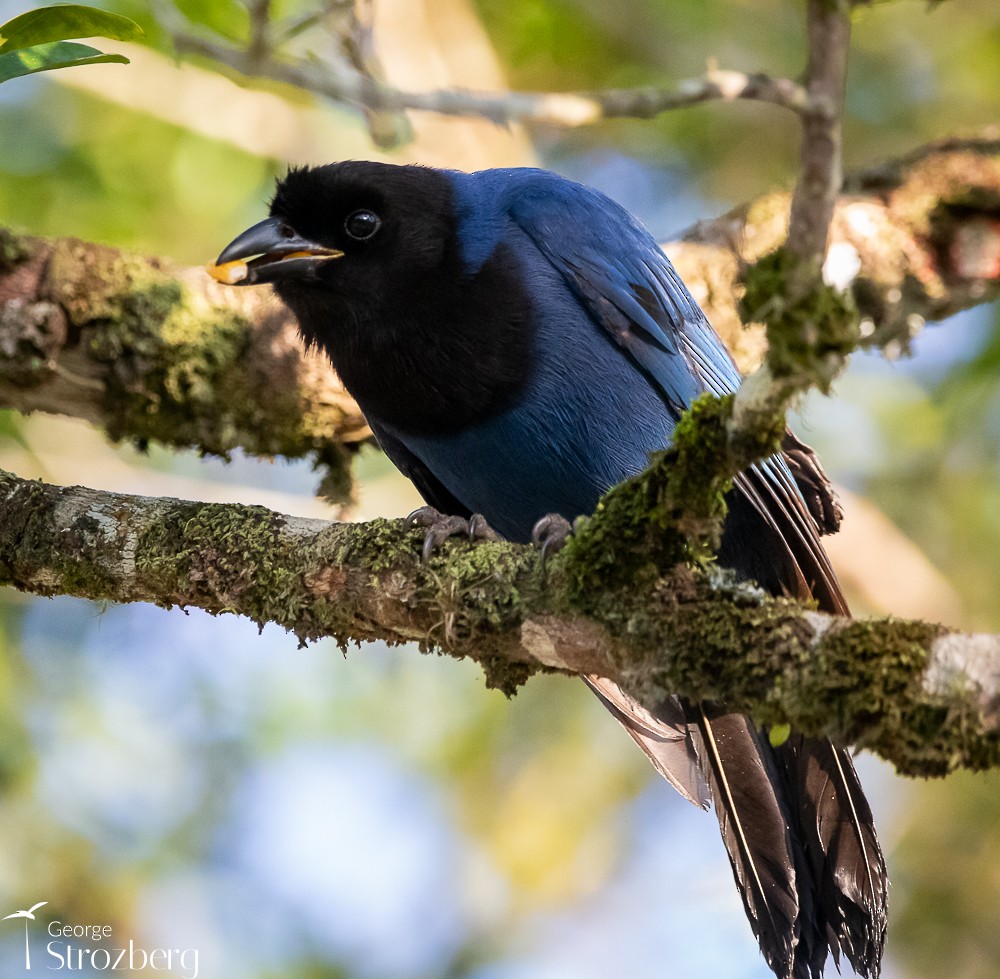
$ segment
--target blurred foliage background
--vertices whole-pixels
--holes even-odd
[[[474,977],[478,979],[704,975],[769,977],[743,916],[714,821],[671,793],[582,686],[559,678],[534,679],[512,703],[486,690],[472,665],[373,646],[344,658],[325,642],[300,651],[291,637],[238,620],[141,606],[104,608],[73,599],[35,600],[4,591],[0,604],[0,911],[48,901],[32,931],[36,964],[45,964],[42,928],[50,921],[112,924],[117,942],[199,950],[202,977]],[[178,63],[165,24],[179,20],[209,36],[245,40],[249,13],[238,0],[124,0],[106,6],[142,23],[148,45],[102,45],[128,54],[133,64],[88,67],[11,81],[0,88],[0,223],[44,235],[70,235],[201,264],[235,233],[262,216],[274,179],[288,164],[362,157],[466,168],[541,163],[612,194],[663,237],[795,178],[797,121],[769,106],[712,104],[646,121],[616,121],[578,130],[498,128],[485,122],[412,114],[414,140],[389,152],[374,148],[363,116],[278,85],[234,80],[208,61]],[[795,422],[848,493],[847,529],[830,547],[859,611],[920,615],[973,629],[1000,631],[1000,314],[986,306],[926,330],[905,362],[858,356],[830,398],[810,397]],[[376,0],[374,38],[387,80],[414,91],[440,87],[566,89],[667,83],[701,73],[708,58],[726,67],[796,76],[803,62],[802,3],[775,0]],[[887,977],[975,979],[1000,975],[1000,778],[962,775],[935,784],[908,783],[871,758],[859,764],[877,813],[893,879]],[[934,6],[899,0],[857,10],[844,146],[848,168],[875,163],[926,141],[1000,120],[1000,11],[995,0],[954,0]],[[0,466],[26,476],[128,491],[263,504],[291,513],[323,515],[308,467],[242,458],[230,463],[107,444],[102,434],[68,419],[0,415]],[[416,496],[374,450],[359,458],[359,517],[407,512]],[[23,937],[18,922],[0,922],[0,975],[23,974]],[[275,0],[275,17],[300,18],[318,5]],[[326,40],[315,30],[295,42],[323,56]],[[27,7],[0,0],[0,23]]]

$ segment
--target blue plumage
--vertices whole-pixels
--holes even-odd
[[[527,540],[537,518],[552,511],[571,517],[592,512],[600,496],[615,484],[645,468],[650,453],[667,445],[680,412],[706,388],[682,354],[676,336],[683,330],[731,382],[739,377],[729,356],[650,235],[620,207],[594,191],[541,170],[517,169],[446,174],[454,189],[457,235],[465,274],[474,275],[502,242],[512,248],[532,299],[536,343],[531,378],[513,407],[477,425],[454,432],[417,436],[389,428],[396,440],[422,462],[469,511],[484,513],[499,532],[514,540]]]
[[[278,187],[270,218],[241,235],[220,255],[220,263],[256,255],[242,284],[270,282],[297,316],[303,336],[324,349],[364,412],[383,449],[436,509],[462,517],[481,512],[495,529],[512,540],[528,540],[534,521],[550,512],[571,518],[592,511],[603,492],[645,467],[650,452],[667,446],[682,411],[702,392],[731,393],[741,381],[732,359],[651,235],[621,207],[597,192],[542,170],[490,170],[472,174],[369,163],[346,163],[292,172]],[[741,897],[766,959],[780,979],[817,979],[829,952],[845,954],[862,976],[877,977],[885,932],[886,877],[871,815],[848,754],[825,740],[793,735],[778,749],[746,717],[670,698],[651,714],[611,682],[591,676],[587,681],[663,775],[693,803],[713,799]],[[836,525],[836,512],[824,477],[810,451],[789,434],[783,453],[737,476],[718,561],[774,592],[814,598],[825,610],[848,612],[818,536]]]

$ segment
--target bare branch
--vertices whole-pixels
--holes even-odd
[[[850,12],[847,0],[807,0],[808,59],[806,73],[810,109],[803,114],[800,172],[793,197],[787,247],[817,281],[825,253],[834,206],[842,184],[842,115],[850,37]]]
[[[669,111],[709,101],[749,100],[769,103],[802,113],[812,108],[809,96],[803,88],[791,80],[715,68],[710,68],[702,78],[686,80],[671,88],[650,87],[567,93],[515,92],[484,93],[458,90],[411,92],[398,90],[344,64],[335,68],[313,62],[271,59],[256,65],[245,51],[186,33],[174,33],[174,43],[179,53],[206,57],[249,77],[264,77],[371,111],[397,112],[415,110],[488,119],[500,125],[524,122],[570,127],[589,125],[604,119],[625,117],[647,119]]]
[[[542,572],[537,551],[504,543],[451,543],[426,566],[419,561],[420,534],[402,531],[400,520],[344,525],[284,516],[262,508],[185,502],[57,487],[0,474],[0,582],[40,595],[70,594],[102,601],[148,601],[244,615],[259,623],[276,622],[306,640],[330,635],[342,645],[373,639],[418,642],[422,649],[480,661],[491,684],[510,692],[538,668],[606,675],[651,705],[668,691],[726,703],[767,723],[790,723],[799,730],[870,748],[911,774],[942,774],[960,766],[979,768],[1000,764],[1000,638],[949,633],[941,627],[890,619],[860,622],[834,618],[726,578],[676,569],[645,592],[608,591],[607,614],[600,614],[600,596],[589,596],[586,615],[574,605],[568,585],[574,569],[561,554]]]

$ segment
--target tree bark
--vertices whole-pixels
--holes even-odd
[[[214,282],[202,269],[187,269],[73,239],[44,240],[0,231],[0,407],[72,415],[102,427],[114,441],[125,439],[142,446],[151,441],[225,457],[236,448],[257,456],[311,457],[324,472],[320,491],[338,502],[350,494],[349,447],[369,436],[365,420],[323,357],[304,351],[290,314],[267,291],[230,289]]]

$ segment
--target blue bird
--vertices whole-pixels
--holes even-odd
[[[644,469],[651,452],[668,446],[680,414],[701,392],[731,393],[741,381],[733,360],[650,233],[623,208],[600,193],[540,169],[499,169],[471,173],[363,162],[291,170],[278,186],[267,219],[237,237],[221,254],[212,274],[235,285],[270,283],[297,318],[303,338],[323,350],[360,406],[384,451],[442,517],[431,522],[431,543],[461,526],[483,531],[482,519],[510,541],[529,541],[540,517],[588,515],[606,490]],[[713,803],[748,918],[767,962],[779,979],[817,979],[829,955],[844,955],[863,977],[878,977],[886,929],[887,878],[873,819],[848,753],[826,740],[793,735],[778,748],[745,716],[671,697],[651,714],[605,678],[588,677],[588,683],[665,778],[696,805]],[[839,520],[826,480],[811,452],[789,433],[784,452],[741,473],[732,492],[718,561],[775,593],[814,598],[826,610],[847,615],[847,605],[818,538]]]

